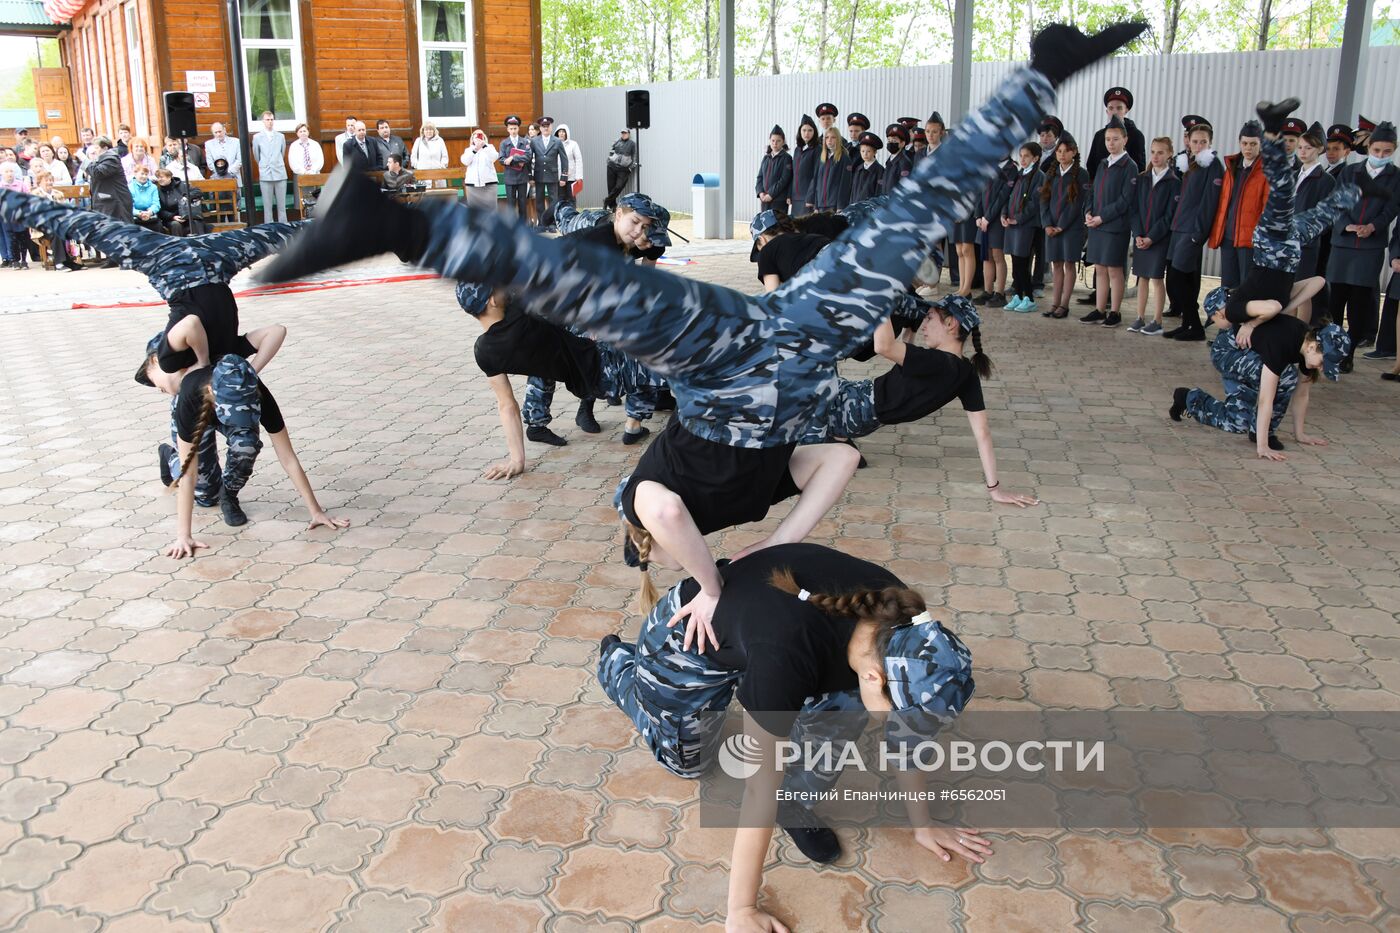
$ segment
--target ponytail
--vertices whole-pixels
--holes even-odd
[[[214,416],[214,400],[212,387],[206,386],[204,392],[204,400],[197,419],[194,432],[194,441],[190,451],[181,464],[180,471],[173,479],[169,487],[172,492],[178,489],[181,479],[190,469],[197,455],[205,433],[210,429]]]
[[[660,597],[651,578],[649,570],[649,561],[653,540],[649,532],[624,520],[622,524],[624,536],[636,550],[641,579],[637,597],[637,611],[644,616],[649,615],[659,601]]]
[[[805,592],[798,584],[791,569],[775,569],[770,576],[770,585],[784,592],[804,599],[827,615],[872,622],[877,625],[877,642],[883,650],[892,629],[909,622],[927,608],[924,598],[916,591],[903,586],[890,586],[879,589],[856,590],[838,595]]]
[[[1068,194],[1070,201],[1077,201],[1081,193],[1079,183],[1081,167],[1081,159],[1079,150],[1076,148],[1073,162],[1069,173],[1070,179],[1068,187]]]
[[[990,359],[983,350],[980,325],[971,329],[968,335],[971,339],[974,350],[972,358],[972,363],[979,377],[984,379],[989,378],[992,372],[992,365]]]

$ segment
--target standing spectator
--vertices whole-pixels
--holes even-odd
[[[239,177],[241,173],[241,153],[238,141],[228,136],[224,125],[218,121],[211,125],[212,138],[204,144],[205,166],[213,167],[218,159],[222,159],[226,163],[228,176]]]
[[[1336,181],[1342,171],[1348,164],[1353,145],[1353,134],[1349,126],[1341,124],[1334,124],[1327,130],[1326,141],[1326,170]]]
[[[124,123],[120,123],[117,128],[117,143],[115,147],[120,157],[125,158],[129,153],[130,149],[129,145],[132,134],[130,127]]]
[[[139,137],[135,137],[128,140],[128,153],[121,159],[128,182],[135,177],[135,172],[138,167],[145,167],[149,177],[159,166],[156,160],[149,152],[145,140]]]
[[[1028,313],[1035,309],[1034,290],[1032,276],[1036,231],[1041,225],[1039,195],[1045,179],[1038,166],[1042,152],[1038,142],[1025,142],[1018,152],[1019,170],[1002,210],[1000,221],[1004,229],[1004,251],[1012,257],[1012,296],[1004,307],[1013,312]]]
[[[324,167],[324,155],[321,145],[310,138],[309,127],[304,123],[297,125],[295,132],[296,138],[290,146],[287,162],[294,174],[301,175],[311,175],[320,174]]]
[[[1139,167],[1125,150],[1129,138],[1125,122],[1116,115],[1111,118],[1103,136],[1107,154],[1093,179],[1085,220],[1088,231],[1086,261],[1095,265],[1095,309],[1080,319],[1081,323],[1115,327],[1122,321],[1120,311],[1125,285],[1130,233],[1130,215],[1134,183]]]
[[[366,124],[362,121],[356,121],[354,128],[354,135],[344,143],[342,162],[350,164],[359,171],[381,171],[385,169],[384,149],[378,136],[368,137]]]
[[[1125,151],[1138,168],[1147,164],[1146,141],[1143,133],[1128,116],[1134,104],[1133,94],[1126,87],[1113,87],[1104,93],[1103,102],[1110,123],[1096,133],[1092,141],[1086,165],[1092,179],[1096,178],[1099,166],[1109,155],[1104,138],[1107,129],[1115,117],[1120,120],[1127,137]]]
[[[449,159],[447,148],[433,123],[429,122],[422,125],[419,136],[413,144],[410,162],[412,168],[416,170],[435,169],[444,169],[448,167]]]
[[[1184,341],[1205,340],[1199,305],[1202,253],[1211,233],[1222,187],[1223,165],[1212,148],[1213,126],[1201,116],[1187,115],[1182,122],[1187,129],[1187,159],[1172,220],[1165,284],[1172,314],[1181,318],[1180,326],[1164,333],[1165,338]]]
[[[384,150],[386,166],[389,154],[398,154],[401,166],[409,162],[409,154],[403,139],[393,133],[390,124],[387,120],[379,119],[376,125],[378,138],[381,146]]]
[[[27,227],[0,221],[0,243],[3,243],[3,268],[27,269],[29,264],[29,236]],[[6,161],[0,164],[0,188],[28,193],[29,189],[27,177],[16,161]]]
[[[815,211],[833,211],[845,208],[850,202],[852,174],[847,170],[848,154],[844,141],[838,128],[832,125],[823,132],[818,164],[815,174],[811,201]]]
[[[607,194],[604,201],[604,208],[611,210],[616,207],[617,199],[625,189],[630,179],[635,163],[637,152],[636,144],[631,138],[630,129],[625,127],[620,132],[619,139],[612,144],[607,160]]]
[[[1165,295],[1164,284],[1170,242],[1172,217],[1180,189],[1180,180],[1171,167],[1174,143],[1167,137],[1156,137],[1151,144],[1150,164],[1134,179],[1133,200],[1130,211],[1130,226],[1134,239],[1132,273],[1137,278],[1138,296],[1138,317],[1127,331],[1152,336],[1161,335]],[[1153,319],[1148,320],[1149,304]]]
[[[768,147],[764,152],[756,179],[755,192],[760,203],[758,211],[772,210],[779,220],[787,216],[792,183],[792,158],[789,154],[784,132],[780,125],[774,125],[770,133]]]
[[[887,194],[892,193],[896,187],[913,170],[913,163],[907,151],[909,136],[908,128],[899,123],[888,124],[885,132],[886,142],[885,148],[889,155],[884,167],[880,193]]]
[[[505,119],[508,135],[500,147],[500,160],[504,170],[504,182],[507,193],[507,203],[522,219],[528,217],[527,198],[533,151],[529,143],[519,136],[520,118],[511,114]]]
[[[353,116],[347,116],[345,119],[345,130],[336,136],[333,142],[334,149],[338,164],[343,163],[345,155],[345,144],[355,136],[355,127],[358,120]]]
[[[1351,372],[1354,350],[1372,345],[1377,329],[1378,282],[1387,259],[1390,225],[1397,215],[1396,201],[1365,195],[1334,223],[1327,275],[1331,293],[1329,301],[1332,321],[1340,326],[1345,316],[1347,331],[1352,340],[1352,350],[1341,364],[1343,372]],[[1362,173],[1393,192],[1400,188],[1400,172],[1392,161],[1396,151],[1397,135],[1395,127],[1390,122],[1381,122],[1371,131],[1365,161],[1350,166],[1342,173],[1341,180],[1344,184]]]
[[[930,115],[925,122],[924,128],[927,141],[927,153],[931,153],[936,150],[941,143],[946,131],[946,126],[939,112],[935,110]]]
[[[1244,282],[1252,266],[1252,236],[1267,200],[1268,187],[1260,159],[1262,126],[1255,120],[1244,123],[1239,136],[1239,153],[1225,157],[1220,195],[1209,242],[1210,247],[1221,251],[1221,284],[1227,288],[1236,288]]]
[[[872,133],[862,133],[858,140],[860,161],[857,168],[851,174],[850,203],[857,203],[879,194],[884,170],[883,166],[877,161],[877,155],[881,147],[879,137]]]
[[[1040,192],[1042,204],[1041,217],[1046,239],[1047,259],[1052,268],[1052,304],[1047,316],[1057,319],[1067,318],[1075,279],[1075,267],[1083,253],[1087,235],[1085,206],[1089,197],[1090,183],[1088,172],[1080,165],[1080,151],[1076,140],[1061,128],[1058,132],[1055,153],[1056,162]],[[970,274],[964,271],[966,290],[970,293]]]
[[[31,161],[30,168],[31,179],[41,171],[47,172],[52,176],[54,184],[64,186],[73,184],[72,179],[66,164],[57,158],[57,151],[50,143],[43,143],[38,148],[38,155]]]
[[[95,140],[96,155],[90,162],[87,172],[90,187],[91,209],[114,219],[132,223],[132,199],[121,157],[108,137],[102,136]]]
[[[90,150],[94,143],[96,135],[93,129],[85,127],[80,130],[78,147],[75,153],[78,163],[78,171],[72,174],[76,183],[82,183],[79,179],[86,180],[86,167],[92,156]]]
[[[464,182],[469,206],[485,209],[494,209],[497,205],[497,178],[494,165],[500,154],[489,142],[483,128],[473,130],[468,146],[460,158],[465,169]]]
[[[133,206],[133,220],[138,225],[157,232],[163,232],[159,216],[161,206],[158,186],[151,179],[151,172],[143,162],[137,165],[132,179],[128,182]]]
[[[790,198],[792,216],[796,217],[805,215],[813,210],[813,190],[817,166],[820,155],[820,145],[817,135],[817,128],[810,115],[804,114],[801,119],[796,143],[792,150],[793,178]]]
[[[819,125],[818,137],[824,139],[826,130],[832,127],[839,114],[839,109],[829,101],[818,104],[815,111]]]
[[[533,178],[535,190],[536,223],[542,223],[549,205],[556,201],[561,179],[567,176],[567,158],[561,141],[549,134],[553,121],[542,117],[537,134],[531,137],[530,142],[533,148]]]
[[[1324,169],[1321,158],[1325,145],[1322,127],[1316,123],[1301,136],[1297,148],[1299,163],[1298,178],[1295,185],[1295,213],[1301,213],[1316,206],[1335,189],[1336,180]],[[1323,241],[1330,235],[1330,229],[1301,245],[1302,251],[1294,277],[1295,282],[1326,274],[1326,266],[1321,262]],[[1299,309],[1298,316],[1306,322],[1321,318],[1320,312],[1329,305],[1325,286],[1312,300],[1307,309]]]
[[[287,168],[285,159],[287,142],[284,135],[273,129],[275,117],[271,111],[264,111],[261,116],[262,130],[251,139],[251,154],[258,168],[264,211],[264,223],[270,223],[274,220],[285,223],[287,219],[286,202],[287,178]]]
[[[583,158],[579,143],[571,138],[571,134],[567,124],[560,123],[553,134],[559,139],[564,148],[567,160],[567,180],[561,180],[559,198],[562,201],[574,202],[583,188]]]

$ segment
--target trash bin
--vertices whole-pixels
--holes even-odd
[[[694,238],[712,239],[723,238],[720,179],[717,173],[696,173],[693,178],[692,186],[693,206],[693,234]]]

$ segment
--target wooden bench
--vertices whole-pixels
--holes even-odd
[[[86,184],[79,185],[55,186],[55,190],[59,191],[64,196],[66,204],[85,209],[89,207],[88,201],[90,196],[89,190]],[[55,262],[52,252],[52,242],[49,237],[42,235],[32,239],[40,253],[40,261],[45,269],[55,269]]]
[[[203,193],[204,221],[211,233],[243,228],[247,225],[241,220],[241,213],[239,209],[239,183],[237,179],[219,179],[194,180],[193,185]]]
[[[461,197],[465,186],[465,170],[462,166],[453,168],[414,170],[414,177],[421,182],[445,182],[445,187],[434,186],[424,191],[407,193],[405,200],[412,201],[427,197]],[[330,173],[294,175],[294,205],[299,217],[306,218],[308,208],[314,206],[316,193],[330,180]],[[497,172],[497,197],[499,202],[506,197],[501,174]],[[382,186],[383,172],[368,172],[364,174]]]

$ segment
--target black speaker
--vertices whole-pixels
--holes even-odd
[[[648,90],[629,90],[626,95],[626,127],[634,129],[647,129],[650,125],[650,94]]]
[[[192,138],[198,136],[197,117],[193,93],[173,91],[163,93],[166,128],[166,135],[176,139],[183,138]]]

